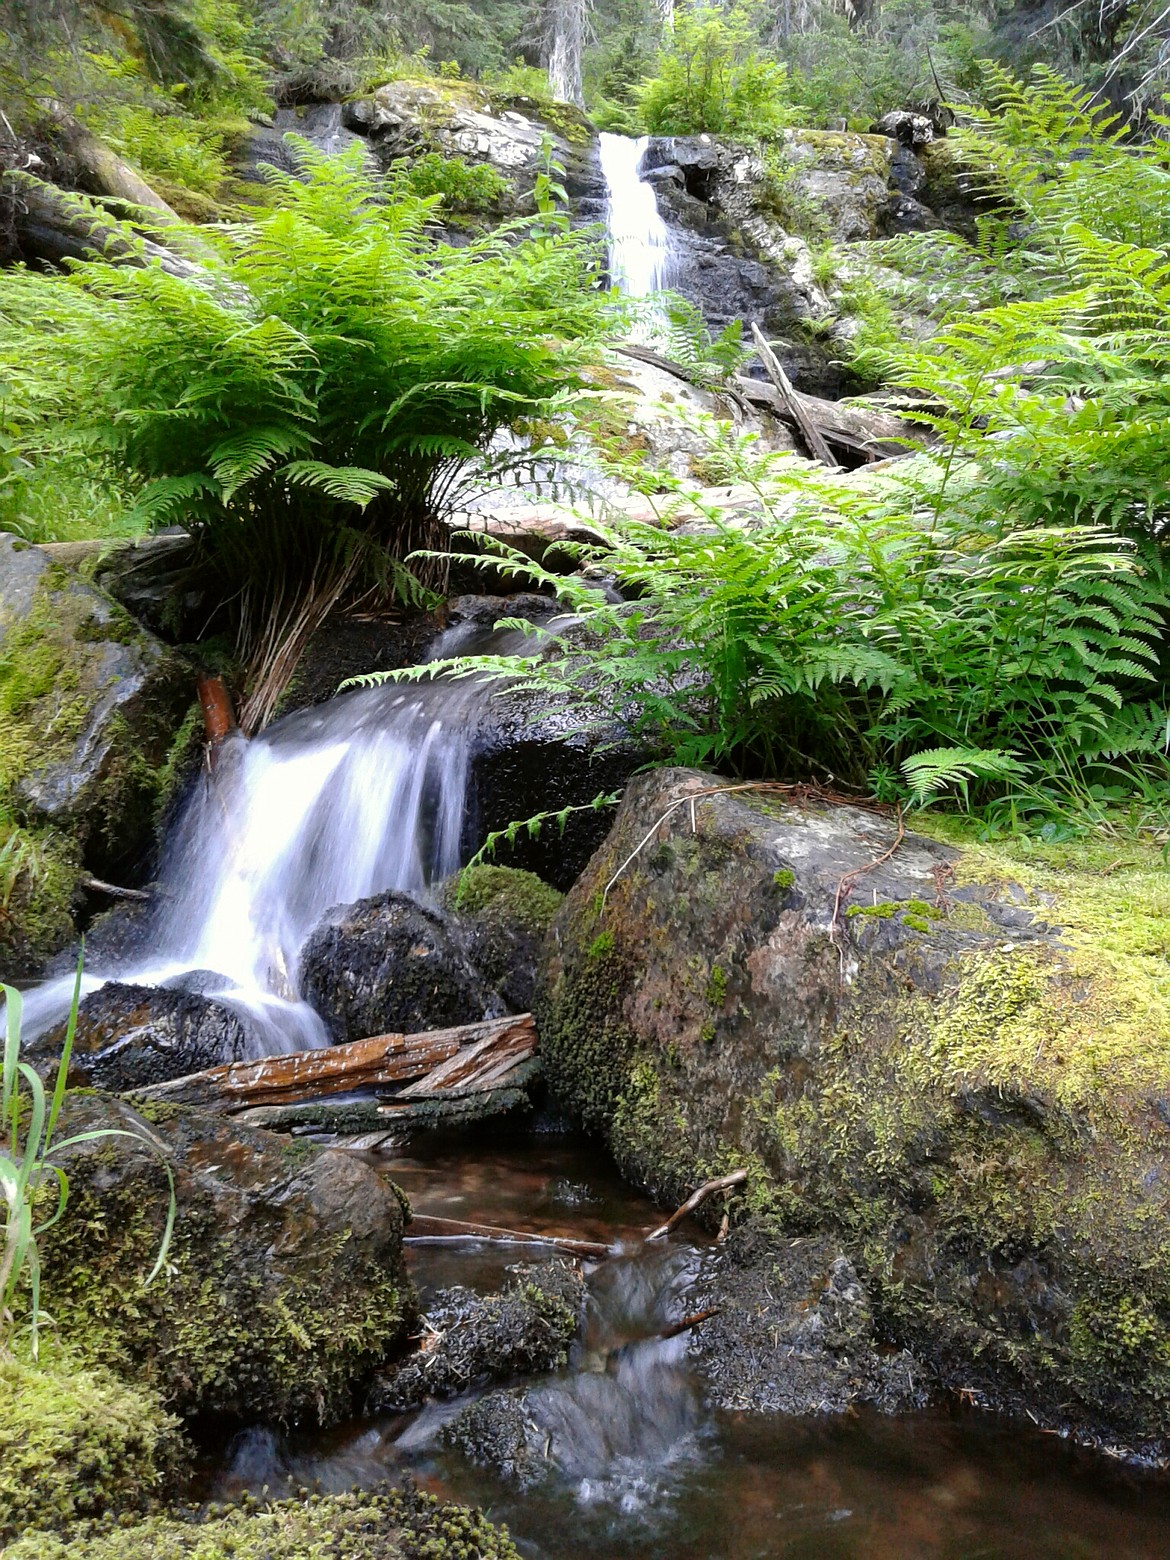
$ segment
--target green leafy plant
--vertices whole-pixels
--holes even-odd
[[[992,524],[978,501],[978,479],[922,457],[861,484],[812,477],[803,461],[759,453],[754,443],[717,424],[704,465],[753,499],[747,524],[679,484],[658,502],[659,522],[591,523],[601,542],[562,546],[578,564],[601,563],[630,599],[614,604],[496,542],[487,546],[491,568],[558,594],[582,622],[565,641],[552,641],[535,660],[474,658],[395,675],[499,676],[565,698],[604,739],[637,741],[668,762],[725,766],[748,776],[814,777],[921,805],[946,794],[979,808],[1011,795],[1019,816],[1092,815],[1116,796],[1147,787],[1167,795],[1166,702],[1158,664],[1167,594],[1151,551],[1099,527]],[[629,464],[625,480],[654,489],[668,480]],[[1139,700],[1149,711],[1140,723],[1129,712]]]
[[[252,690],[241,713],[247,730],[264,724],[310,633],[345,595],[418,591],[399,562],[406,553],[444,537],[443,513],[456,502],[459,483],[499,430],[558,414],[620,310],[598,288],[602,256],[594,237],[540,211],[459,249],[435,243],[427,228],[438,199],[387,192],[366,170],[362,148],[331,158],[295,141],[298,171],[268,174],[279,203],[254,222],[199,235],[198,267],[183,276],[144,253],[139,267],[97,259],[55,276],[13,270],[0,275],[0,364],[22,432],[20,453],[51,468],[79,461],[132,490],[134,516],[151,526],[183,525],[224,582]]]
[[[773,135],[794,121],[785,67],[762,51],[754,16],[743,4],[729,7],[701,4],[678,9],[658,60],[656,74],[644,82],[639,93],[640,114],[648,132],[657,135],[688,135],[708,133],[751,139]]]
[[[509,189],[508,182],[490,163],[470,164],[458,157],[448,157],[433,152],[395,166],[407,190],[417,197],[440,196],[445,209],[482,214],[498,208]]]
[[[143,1135],[127,1130],[108,1128],[76,1133],[57,1141],[54,1136],[65,1099],[69,1066],[76,1032],[82,972],[79,962],[63,1047],[50,1097],[35,1068],[21,1059],[22,998],[16,989],[0,984],[5,1010],[4,1046],[0,1084],[0,1209],[4,1220],[0,1235],[0,1358],[9,1352],[25,1306],[33,1359],[38,1357],[40,1330],[52,1320],[41,1311],[39,1238],[65,1216],[69,1195],[68,1175],[53,1156],[73,1147],[114,1137],[128,1137],[144,1143]],[[164,1272],[177,1212],[172,1170],[165,1164],[171,1194],[169,1210],[155,1264],[144,1282],[148,1285]]]

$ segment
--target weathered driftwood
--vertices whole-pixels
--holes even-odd
[[[789,421],[793,419],[810,455],[830,468],[837,464],[833,454],[810,412],[805,407],[772,349],[757,324],[752,321],[751,330],[759,358],[780,395],[788,413]]]
[[[613,1248],[604,1243],[589,1241],[559,1234],[524,1231],[415,1213],[408,1228],[408,1241],[423,1243],[486,1241],[514,1244],[537,1244],[555,1247],[570,1254],[590,1260],[600,1260],[610,1255]]]
[[[533,1056],[536,1045],[535,1025],[530,1018],[527,1024],[493,1029],[433,1068],[424,1076],[398,1091],[388,1108],[394,1109],[402,1102],[473,1092],[481,1092],[504,1083],[515,1070]]]
[[[512,1065],[532,1055],[537,1044],[533,1016],[525,1014],[412,1035],[391,1034],[320,1049],[267,1057],[258,1061],[227,1064],[136,1091],[136,1097],[201,1107],[231,1113],[267,1106],[314,1105],[324,1096],[348,1093],[424,1078],[434,1068],[489,1039],[512,1047]]]

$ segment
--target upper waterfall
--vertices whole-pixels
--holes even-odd
[[[599,155],[606,188],[606,207],[609,238],[609,267],[613,282],[623,293],[635,298],[644,298],[668,285],[669,234],[660,214],[653,186],[640,178],[639,171],[648,143],[648,137],[637,139],[602,132],[599,139]]]

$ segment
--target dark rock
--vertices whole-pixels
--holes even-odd
[[[391,892],[333,910],[311,934],[301,953],[300,993],[319,1013],[336,1043],[388,1033],[413,1033],[472,1022],[502,1013],[500,1000],[479,974],[440,914],[421,906],[407,894]]]
[[[402,1263],[403,1203],[390,1183],[353,1155],[315,1148],[220,1118],[172,1108],[143,1117],[126,1103],[98,1096],[71,1096],[62,1115],[54,1158],[69,1176],[70,1195],[66,1216],[41,1235],[42,1300],[63,1336],[84,1338],[89,1354],[161,1391],[168,1404],[183,1415],[220,1415],[246,1420],[330,1422],[350,1412],[376,1369],[403,1340],[416,1306]],[[173,1176],[177,1213],[167,1272],[146,1287],[168,1213],[168,1165]],[[78,1142],[78,1134],[111,1131],[131,1134]]]
[[[849,806],[791,806],[764,793],[701,797],[714,778],[674,769],[632,782],[613,830],[567,899],[548,937],[536,1008],[545,1074],[556,1097],[607,1142],[625,1172],[673,1206],[718,1167],[748,1166],[754,1206],[771,1210],[775,1235],[821,1233],[854,1265],[884,1340],[908,1349],[944,1382],[1079,1434],[1163,1455],[1170,1423],[1170,1142],[1149,1100],[1170,1096],[1170,1074],[1140,1037],[1161,1000],[1130,966],[1083,954],[1085,933],[1055,932],[1100,881],[1082,873],[1066,904],[1020,887],[979,860],[971,869],[954,849],[908,833],[896,850],[893,820]]]
[[[905,148],[917,148],[932,142],[936,135],[935,125],[929,116],[905,110],[894,110],[884,116],[871,127],[873,134],[895,139]]]
[[[906,1350],[893,1352],[880,1346],[869,1298],[851,1262],[831,1239],[777,1240],[775,1233],[750,1225],[741,1227],[709,1263],[693,1294],[693,1313],[715,1307],[719,1313],[691,1330],[689,1359],[703,1378],[709,1403],[721,1409],[799,1415],[843,1412],[855,1403],[868,1401],[887,1413],[922,1408],[928,1400],[929,1375]]]
[[[223,989],[206,980],[212,972],[192,972],[205,980],[190,980],[184,989],[147,987],[110,981],[84,999],[80,1006],[70,1071],[88,1084],[114,1092],[125,1092],[259,1054],[256,1040],[244,1019],[229,1006],[204,995],[201,990]],[[66,1027],[62,1024],[37,1040],[28,1053],[38,1066],[49,1068],[60,1055]]]
[[[575,1264],[559,1261],[521,1269],[500,1293],[482,1296],[460,1286],[438,1292],[423,1317],[424,1345],[395,1369],[378,1376],[370,1393],[370,1412],[402,1412],[432,1399],[447,1399],[492,1382],[554,1371],[567,1363],[569,1349],[577,1333],[584,1296],[584,1280]]]
[[[440,897],[473,965],[498,993],[509,1012],[531,1012],[535,992],[536,974],[544,938],[564,896],[531,873],[510,868],[483,864],[458,875],[440,888]]]

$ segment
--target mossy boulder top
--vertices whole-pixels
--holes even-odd
[[[833,1232],[867,1286],[881,1330],[976,1396],[1112,1442],[1162,1452],[1170,1435],[1170,928],[1170,877],[1154,853],[1126,863],[1090,849],[1081,862],[955,845],[898,830],[893,817],[766,788],[744,789],[694,771],[662,770],[632,782],[611,833],[562,907],[548,939],[536,1008],[549,1083],[585,1123],[603,1134],[624,1170],[672,1203],[709,1177],[743,1166],[750,1177],[738,1209],[782,1235]]]
[[[93,1357],[151,1388],[182,1415],[219,1414],[238,1420],[330,1422],[353,1410],[373,1370],[400,1345],[417,1308],[402,1262],[403,1202],[393,1185],[359,1159],[203,1113],[172,1108],[141,1115],[126,1102],[97,1095],[73,1095],[64,1111],[58,1140],[96,1131],[118,1132],[54,1152],[69,1178],[70,1198],[63,1218],[42,1236],[43,1303],[65,1337],[79,1337]],[[167,1168],[173,1177],[178,1211],[167,1271],[147,1286],[169,1208]]]

